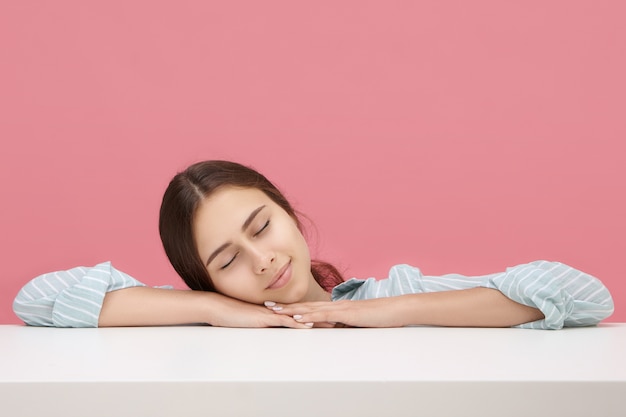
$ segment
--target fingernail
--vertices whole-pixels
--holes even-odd
[[[275,311],[279,311],[283,309],[283,307],[277,306],[273,306],[275,307],[270,308]]]
[[[304,322],[305,326],[309,327],[313,327],[314,323],[305,323]]]
[[[266,307],[272,307],[276,305],[276,303],[272,301],[265,301],[264,304]]]
[[[297,314],[293,316],[294,320],[300,320],[302,319],[302,315],[299,315]]]

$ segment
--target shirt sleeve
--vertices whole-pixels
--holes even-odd
[[[98,327],[98,320],[105,294],[110,291],[146,285],[126,274],[114,268],[110,262],[104,262],[92,267],[78,267],[67,270],[48,273],[38,276],[26,284],[18,293],[13,304],[13,309],[16,315],[28,325],[35,326],[68,327]]]
[[[559,329],[565,327],[589,326],[595,325],[612,314],[614,310],[614,304],[610,293],[600,280],[590,275],[562,263],[546,261],[537,261],[508,268],[505,273],[495,274],[486,277],[480,285],[484,287],[497,289],[510,299],[519,303],[539,309],[545,315],[544,319],[515,326],[520,328],[541,329]]]

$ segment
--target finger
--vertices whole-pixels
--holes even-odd
[[[282,315],[287,315],[292,316],[296,314],[301,314],[323,309],[328,308],[333,304],[324,302],[318,303],[305,303],[289,304],[285,305],[272,302],[266,302],[266,308],[267,308],[275,313]]]
[[[328,311],[314,311],[298,314],[293,314],[293,320],[300,323],[328,323],[334,325],[335,323],[341,321],[335,317],[331,317]]]
[[[296,323],[301,323],[309,327],[327,327],[335,327],[336,323],[337,322],[324,320],[320,321],[315,321],[315,317],[324,317],[324,315],[320,312],[316,315],[311,314],[310,308],[306,311],[301,311],[305,309],[296,305],[288,305],[284,307],[272,302],[268,304],[266,301],[266,306],[270,309],[277,315],[285,317],[291,316]],[[329,303],[321,303],[320,306],[325,306]]]
[[[276,313],[284,315],[291,315],[296,314],[294,313],[302,310],[301,304],[284,305],[269,301],[264,302],[264,304],[268,309]]]
[[[313,323],[305,322],[300,322],[295,320],[289,316],[275,315],[274,317],[277,319],[275,324],[272,324],[272,326],[278,326],[291,328],[304,329],[309,329],[313,327]]]
[[[279,312],[279,311],[283,310],[283,306],[278,305],[276,302],[270,301],[265,301],[264,304],[267,308],[273,311]]]
[[[268,309],[275,311],[282,311],[288,309],[294,310],[303,309],[315,309],[324,307],[328,307],[339,304],[329,301],[305,302],[300,303],[284,304],[271,301],[265,301],[264,304]]]
[[[302,316],[311,317],[310,314],[316,314],[315,318],[316,317],[327,317],[327,315],[337,316],[339,309],[330,305],[306,306],[292,306],[288,305],[281,308],[281,309],[272,311],[276,314],[294,316],[298,315]]]
[[[320,321],[312,322],[314,321],[309,321],[311,316],[310,314],[306,316],[306,317],[300,314],[294,314],[293,319],[297,322],[306,324],[307,326],[316,327],[334,327],[337,323],[326,321]]]

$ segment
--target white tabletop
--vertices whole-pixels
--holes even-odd
[[[183,416],[321,416],[515,416],[519,415],[626,416],[626,324],[603,324],[597,327],[569,329],[557,331],[418,327],[394,329],[232,329],[203,326],[140,328],[81,329],[34,328],[23,326],[0,326],[0,404],[2,415],[19,416]]]

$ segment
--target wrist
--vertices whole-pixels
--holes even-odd
[[[222,308],[220,308],[224,301],[224,296],[214,292],[204,291],[193,291],[198,293],[198,297],[195,301],[194,311],[198,313],[199,322],[214,325],[219,323],[220,312],[224,312]]]

